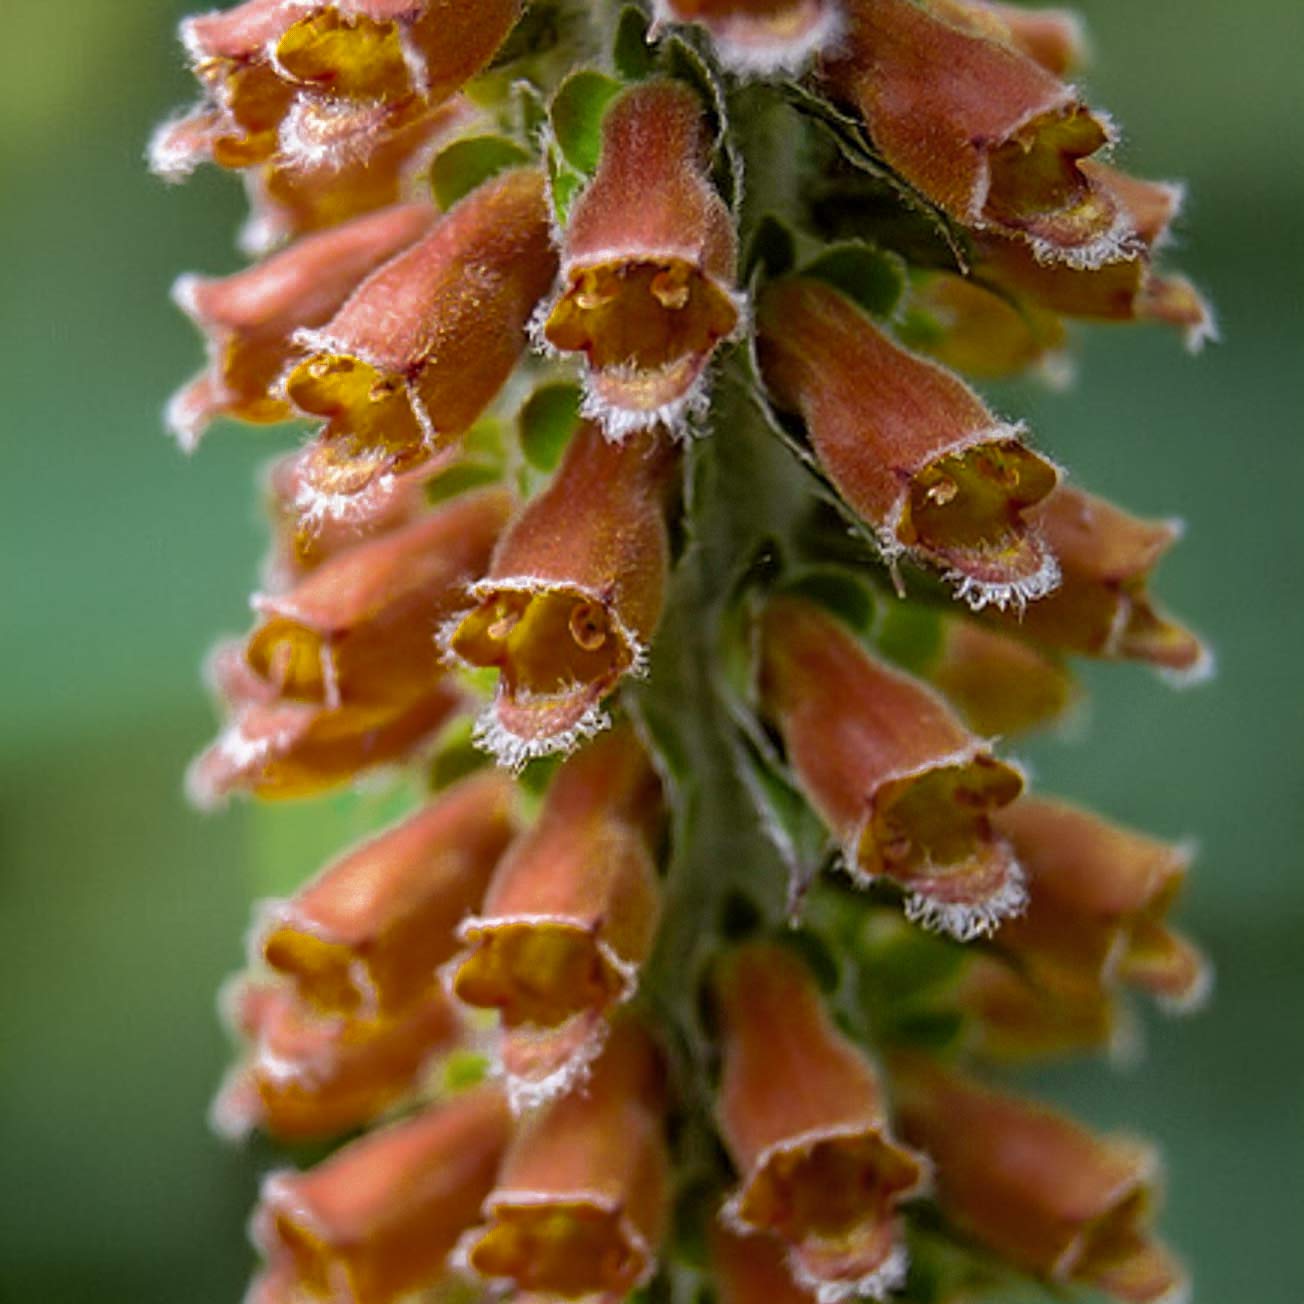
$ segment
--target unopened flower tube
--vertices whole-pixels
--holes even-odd
[[[476,606],[447,626],[443,640],[452,656],[468,666],[499,669],[497,692],[478,728],[480,740],[504,763],[515,767],[531,757],[567,749],[606,726],[600,704],[625,675],[639,673],[661,612],[670,558],[665,513],[679,459],[666,437],[647,432],[613,445],[592,422],[581,424],[549,486],[528,505],[503,536],[487,576],[470,590]]]
[[[586,1086],[561,1097],[522,1123],[507,1155],[496,1186],[484,1204],[484,1226],[469,1236],[460,1255],[485,1280],[547,1297],[622,1299],[651,1277],[668,1214],[669,1178],[664,1128],[664,1088],[658,1055],[640,1025],[624,1020],[615,1029]]]
[[[493,771],[465,779],[416,813],[349,852],[288,900],[266,908],[259,939],[262,955],[273,969],[293,979],[304,1000],[326,1011],[371,1014],[396,1012],[425,997],[438,983],[437,969],[457,951],[456,929],[463,918],[479,906],[495,865],[516,831],[512,787],[504,777]]]
[[[1058,469],[1023,444],[1020,429],[998,421],[971,390],[945,369],[896,345],[858,306],[828,283],[795,276],[771,283],[761,298],[758,315],[758,352],[765,384],[776,405],[802,417],[821,465],[852,509],[872,527],[889,559],[905,553],[942,569],[972,606],[1022,604],[1050,592],[1059,578],[1055,558],[1026,514],[1057,485]]]
[[[297,1287],[307,1298],[348,1300],[356,1304],[390,1304],[415,1290],[435,1285],[446,1271],[448,1254],[467,1227],[475,1223],[480,1203],[492,1187],[510,1132],[510,1115],[502,1095],[493,1087],[482,1087],[404,1121],[358,1139],[307,1172],[277,1171],[264,1180],[254,1223],[255,1242],[274,1261],[291,1261]]]
[[[934,7],[909,0],[846,0],[849,16],[848,37],[823,71],[833,92],[857,105],[876,148],[889,164],[955,220],[974,229],[999,231],[1026,240],[1040,260],[1092,267],[1130,255],[1134,233],[1126,215],[1109,191],[1098,186],[1079,164],[1113,142],[1110,120],[1083,104],[1075,91],[982,22],[955,21],[963,6]]]
[[[778,729],[800,784],[841,845],[849,873],[863,883],[884,876],[905,889],[909,914],[965,939],[989,931],[1025,905],[1022,876],[1010,846],[993,828],[992,813],[1016,799],[1024,783],[1018,770],[995,757],[984,742],[967,731],[930,689],[873,659],[838,620],[808,600],[785,595],[771,600],[763,613],[761,707]]]
[[[559,768],[538,821],[512,848],[496,871],[481,910],[462,922],[458,933],[466,948],[453,967],[452,990],[466,1004],[500,1011],[504,1029],[503,1062],[515,1100],[529,1104],[572,1086],[604,1043],[610,1011],[633,995],[656,932],[661,903],[651,840],[659,824],[659,782],[634,731],[626,725],[587,744]]]
[[[718,1111],[721,1130],[742,1182],[724,1210],[725,1220],[740,1232],[768,1232],[783,1242],[795,1278],[824,1304],[864,1295],[881,1298],[904,1281],[906,1261],[897,1206],[924,1188],[928,1170],[919,1156],[892,1138],[878,1075],[864,1054],[837,1032],[823,1007],[813,979],[792,951],[777,945],[757,943],[742,947],[721,961],[715,988],[723,1030],[723,1066]]]
[[[682,429],[683,419],[705,407],[705,370],[717,343],[733,334],[741,321],[742,301],[734,288],[737,242],[732,216],[711,184],[706,167],[707,134],[702,102],[696,92],[682,82],[655,81],[638,84],[615,99],[605,114],[597,173],[572,209],[562,238],[560,287],[537,328],[545,344],[555,351],[582,353],[585,358],[586,414],[600,420],[611,439],[659,424]]]

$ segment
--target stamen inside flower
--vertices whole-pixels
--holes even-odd
[[[621,1212],[578,1201],[551,1201],[537,1204],[500,1203],[495,1207],[492,1225],[470,1250],[469,1261],[485,1277],[513,1280],[519,1290],[571,1298],[595,1295],[621,1299],[637,1282],[645,1264],[646,1254],[632,1242]]]
[[[504,1025],[510,1028],[525,1024],[554,1028],[581,1012],[604,1009],[618,1000],[626,989],[627,979],[591,931],[566,923],[531,920],[473,927],[466,936],[472,951],[458,969],[454,982],[455,995],[471,1006],[500,1009]]]
[[[571,274],[569,286],[547,318],[543,334],[561,352],[584,352],[594,372],[618,374],[619,403],[646,411],[676,400],[689,388],[716,343],[735,329],[739,311],[730,297],[712,279],[682,259],[617,260],[579,269]]]
[[[525,698],[556,696],[582,685],[611,685],[634,664],[634,652],[604,604],[582,591],[564,588],[534,590],[501,588],[485,597],[477,608],[465,617],[450,640],[451,651],[473,666],[500,668],[507,693]]]
[[[1022,513],[1052,492],[1059,478],[1053,466],[1013,438],[976,445],[943,457],[925,467],[911,480],[908,500],[896,531],[900,542],[931,554],[979,585],[1006,586],[1035,583],[1048,563],[1048,555],[1039,535],[1031,533]]]
[[[277,45],[276,61],[289,75],[302,82],[327,88],[333,95],[355,98],[396,99],[412,92],[400,34],[393,21],[378,21],[362,15],[345,16],[332,6],[319,13],[303,18],[289,27]]]
[[[414,411],[402,376],[385,374],[359,358],[343,354],[319,353],[296,365],[285,383],[286,396],[304,413],[330,419],[342,428],[341,433],[360,450],[373,448],[398,451],[421,448],[426,439]]]
[[[356,1012],[363,1003],[363,994],[358,984],[357,956],[348,948],[290,927],[280,927],[271,932],[263,942],[263,954],[267,963],[278,972],[293,976],[301,991],[319,1008],[346,1013]]]

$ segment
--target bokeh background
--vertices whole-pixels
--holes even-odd
[[[6,1304],[204,1304],[238,1300],[251,1261],[242,1226],[269,1151],[234,1152],[209,1135],[204,1113],[227,1053],[213,1013],[217,982],[239,963],[256,820],[245,809],[201,819],[181,799],[182,766],[213,729],[196,667],[216,633],[242,629],[262,537],[250,486],[277,436],[224,427],[188,462],[160,433],[159,411],[166,394],[199,363],[199,343],[166,297],[178,270],[233,270],[239,187],[210,170],[174,191],[148,177],[140,156],[152,122],[191,96],[171,29],[184,6],[169,0],[0,0],[0,497],[0,692],[0,1299]],[[1304,1295],[1299,1216],[1304,1206],[1304,797],[1302,782],[1304,407],[1304,106],[1299,69],[1304,13],[1298,0],[1083,0],[1099,56],[1087,83],[1126,128],[1121,160],[1141,174],[1188,177],[1192,192],[1179,261],[1216,299],[1226,342],[1193,361],[1162,331],[1090,332],[1076,390],[1019,396],[1042,441],[1089,484],[1142,512],[1185,515],[1190,535],[1163,570],[1161,592],[1217,645],[1222,673],[1213,685],[1179,695],[1128,666],[1090,674],[1095,706],[1074,740],[1044,740],[1024,750],[1044,784],[1168,836],[1196,835],[1203,847],[1182,915],[1218,961],[1216,1002],[1194,1022],[1147,1021],[1149,1055],[1138,1067],[1048,1073],[1041,1083],[1097,1123],[1146,1130],[1167,1148],[1171,1192],[1164,1226],[1194,1267],[1200,1302],[1298,1304]]]

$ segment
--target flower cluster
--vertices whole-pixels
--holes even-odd
[[[265,1304],[717,1298],[724,1304],[902,1298],[932,1304],[1080,1285],[1127,1304],[1173,1304],[1185,1275],[1154,1232],[1159,1164],[1145,1144],[1093,1133],[1002,1084],[1011,1066],[1134,1040],[1129,990],[1187,1010],[1208,990],[1207,963],[1168,919],[1189,854],[1029,787],[999,740],[1062,720],[1078,699],[1073,658],[1140,661],[1181,682],[1208,673],[1209,652],[1151,596],[1151,574],[1178,532],[1090,495],[970,384],[1027,372],[1060,378],[1079,321],[1167,322],[1194,347],[1214,333],[1210,312],[1190,283],[1160,266],[1181,187],[1131,177],[1106,160],[1118,130],[1067,78],[1086,44],[1075,16],[984,0],[248,0],[181,25],[202,98],[154,136],[151,162],[169,180],[207,161],[243,174],[253,209],[241,245],[257,261],[228,277],[181,276],[174,297],[207,340],[206,366],[169,403],[167,423],[188,453],[213,422],[306,423],[304,442],[272,463],[264,484],[272,541],[249,633],[214,650],[208,671],[225,723],[188,775],[195,800],[320,798],[365,778],[408,806],[283,899],[263,902],[222,1005],[239,1053],[212,1110],[219,1131],[319,1146],[316,1164],[267,1176],[251,1228],[264,1263],[247,1298]]]

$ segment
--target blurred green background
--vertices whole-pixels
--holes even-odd
[[[151,124],[191,95],[171,30],[184,6],[168,0],[1,0],[0,5],[0,326],[4,405],[2,596],[4,723],[0,758],[0,1296],[4,1304],[203,1304],[238,1300],[251,1262],[242,1228],[266,1154],[230,1151],[207,1133],[204,1111],[227,1054],[212,1011],[217,981],[238,964],[247,911],[247,812],[201,819],[180,798],[182,765],[212,730],[196,667],[216,633],[242,629],[262,537],[250,484],[271,445],[266,434],[224,428],[189,462],[160,433],[162,400],[199,363],[199,343],[166,298],[176,272],[232,270],[240,188],[210,170],[171,192],[147,176],[141,156]],[[1304,1288],[1298,1221],[1304,1205],[1304,807],[1300,678],[1304,372],[1304,116],[1299,69],[1304,16],[1299,0],[1084,0],[1098,55],[1088,85],[1126,128],[1121,160],[1144,175],[1188,177],[1193,191],[1179,261],[1216,299],[1226,342],[1195,361],[1159,330],[1090,334],[1076,391],[1019,396],[1043,443],[1090,485],[1143,512],[1184,514],[1191,532],[1162,574],[1162,593],[1218,646],[1222,673],[1215,684],[1180,695],[1127,666],[1090,674],[1095,700],[1081,736],[1024,749],[1041,782],[1166,835],[1197,835],[1203,848],[1182,916],[1215,957],[1221,978],[1213,1007],[1193,1022],[1149,1022],[1149,1057],[1133,1070],[1074,1069],[1043,1081],[1095,1122],[1151,1132],[1169,1154],[1171,1196],[1164,1226],[1194,1267],[1198,1300],[1219,1304],[1299,1304]]]

